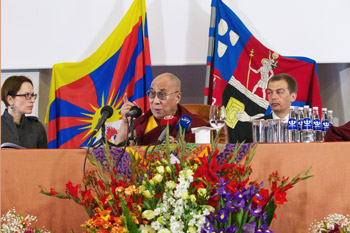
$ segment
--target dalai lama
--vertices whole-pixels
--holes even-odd
[[[162,131],[160,124],[161,119],[166,116],[176,116],[178,120],[184,115],[189,116],[192,120],[190,127],[187,131],[185,137],[185,142],[195,142],[195,138],[190,129],[202,126],[209,126],[209,123],[202,119],[198,116],[189,112],[189,111],[179,104],[181,99],[181,82],[178,77],[170,73],[163,73],[158,76],[152,81],[150,90],[148,93],[150,108],[145,114],[135,120],[135,131],[138,145],[147,145],[156,143]],[[124,98],[124,103],[121,109],[122,121],[115,143],[119,144],[126,140],[129,125],[125,116],[136,103],[129,102],[125,93]],[[174,126],[170,130],[170,141],[173,141],[177,133]]]

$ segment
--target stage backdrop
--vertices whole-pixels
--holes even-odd
[[[1,1],[1,69],[52,68],[53,64],[64,62],[78,62],[87,57],[95,51],[115,28],[131,5],[132,0],[106,0],[102,1],[88,0],[53,0],[49,1],[43,0],[30,1],[22,0]],[[290,1],[268,0],[263,1],[259,0],[224,0],[228,5],[246,25],[251,32],[266,46],[275,51],[292,56],[303,56],[311,58],[320,63],[350,63],[350,44],[348,40],[350,33],[348,29],[350,1],[346,0],[331,1],[327,0],[300,0]],[[172,65],[205,64],[207,52],[211,0],[147,0],[146,4],[149,23],[149,33],[152,65]]]

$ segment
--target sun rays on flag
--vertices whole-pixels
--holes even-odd
[[[102,98],[102,103],[100,107],[98,108],[90,104],[90,105],[93,109],[94,114],[87,114],[83,113],[81,114],[89,117],[88,119],[84,118],[79,120],[81,121],[89,123],[90,124],[86,126],[79,129],[80,130],[84,130],[89,129],[86,134],[85,133],[84,139],[88,138],[92,133],[94,128],[97,124],[99,120],[101,117],[101,110],[104,106],[108,105],[112,107],[113,111],[113,113],[111,117],[106,120],[106,124],[108,122],[114,122],[120,120],[122,116],[121,115],[121,109],[119,108],[121,104],[121,101],[118,102],[116,97],[113,103],[112,102],[112,98],[110,98],[106,103],[105,98],[103,93]],[[94,135],[94,139],[95,138],[99,135],[101,129]]]

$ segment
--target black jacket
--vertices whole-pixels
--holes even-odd
[[[37,117],[31,116],[26,117],[25,115],[22,116],[21,121],[19,125],[13,122],[12,116],[8,112],[6,108],[1,118],[1,143],[9,142],[14,144],[19,145],[25,148],[48,148],[46,132],[44,127]]]

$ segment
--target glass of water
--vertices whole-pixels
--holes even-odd
[[[225,106],[221,105],[220,106],[218,105],[212,104],[214,105],[211,105],[209,117],[209,122],[212,127],[218,130],[222,128],[225,124],[226,119],[226,115]]]

